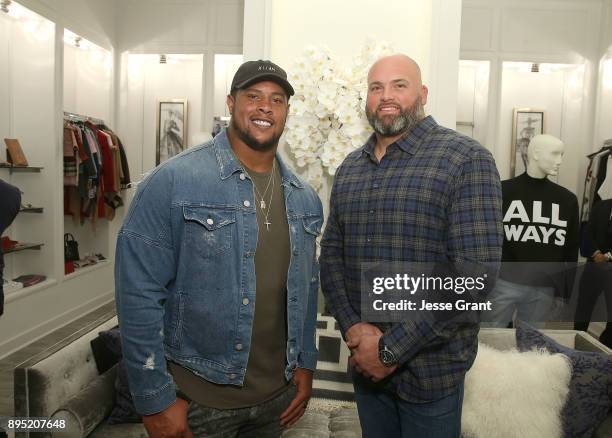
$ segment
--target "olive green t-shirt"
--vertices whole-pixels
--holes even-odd
[[[274,166],[274,179],[265,193],[272,172],[260,173],[250,170],[248,172],[256,188],[255,194],[258,228],[258,238],[255,259],[256,291],[255,307],[250,349],[244,386],[214,384],[194,374],[187,369],[169,361],[169,369],[179,389],[199,405],[220,409],[234,409],[257,405],[275,397],[288,388],[288,383],[285,378],[287,332],[286,293],[287,275],[290,257],[290,247],[289,232],[280,172],[277,161]],[[266,208],[261,208],[261,197],[263,197]]]

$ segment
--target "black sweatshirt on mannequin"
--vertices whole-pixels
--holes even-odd
[[[526,173],[509,180],[502,181],[504,229],[504,240],[500,278],[510,282],[535,286],[551,286],[555,288],[556,296],[568,298],[573,286],[575,272],[574,268],[578,258],[579,236],[579,211],[577,198],[572,192],[546,178],[533,178]]]

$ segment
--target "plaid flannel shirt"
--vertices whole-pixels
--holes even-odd
[[[496,272],[499,266],[503,241],[501,184],[494,160],[490,153],[476,141],[439,125],[431,116],[425,118],[408,134],[389,146],[380,163],[373,154],[376,140],[374,134],[362,148],[349,154],[336,173],[330,201],[330,213],[321,245],[321,283],[328,309],[336,318],[343,334],[354,324],[360,322],[361,268],[363,262],[439,262],[483,264]],[[463,379],[476,356],[478,323],[437,321],[433,323],[405,321],[401,323],[376,323],[384,332],[383,341],[399,358],[400,368],[382,385],[409,402],[423,402],[437,399],[451,393]]]

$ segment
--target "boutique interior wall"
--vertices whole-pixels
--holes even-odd
[[[31,164],[45,167],[39,174],[0,173],[0,177],[16,184],[29,195],[27,201],[44,207],[44,215],[20,215],[7,234],[20,240],[45,241],[41,251],[30,251],[6,256],[8,278],[28,272],[42,273],[49,278],[44,283],[18,291],[6,297],[5,313],[0,319],[0,358],[114,298],[113,259],[116,235],[134,190],[122,193],[127,204],[110,224],[99,224],[96,228],[76,227],[63,217],[62,110],[103,118],[125,143],[133,181],[156,165],[151,159],[151,136],[155,123],[152,106],[157,98],[188,97],[194,129],[210,132],[212,125],[214,53],[242,53],[243,2],[239,0],[160,1],[156,0],[24,0],[19,3],[42,17],[46,33],[30,32],[0,13],[0,136],[18,137]],[[102,247],[110,262],[68,276],[64,276],[63,235],[65,231],[74,232],[81,241],[80,246]],[[144,82],[135,77],[129,82],[129,55],[158,56],[162,53],[188,54],[181,60],[190,63],[185,70],[171,63],[165,71],[153,69]],[[92,71],[90,56],[63,41],[64,27],[96,45],[103,53],[102,68]],[[188,81],[178,78],[176,74],[187,74]]]
[[[474,135],[494,153],[502,179],[510,178],[510,154],[512,127],[512,112],[514,108],[533,108],[546,110],[546,132],[561,138],[566,144],[566,153],[557,182],[572,191],[581,199],[587,162],[585,156],[600,147],[607,125],[603,120],[610,120],[610,92],[604,83],[610,83],[603,74],[606,67],[604,56],[610,44],[610,0],[464,0],[462,8],[461,46],[460,59],[479,62],[462,64],[463,73],[459,88],[465,100],[459,103],[459,118],[472,118]],[[539,63],[542,67],[539,73],[531,73],[530,63]],[[466,90],[474,91],[471,98]]]
[[[6,234],[20,241],[45,243],[39,251],[25,251],[5,256],[5,277],[10,278],[29,273],[44,274],[48,279],[41,284],[19,290],[5,297],[5,313],[0,319],[0,356],[5,355],[55,328],[112,299],[112,263],[101,264],[97,269],[83,271],[71,276],[64,276],[63,249],[64,217],[63,212],[62,113],[64,109],[64,28],[71,29],[111,53],[115,42],[114,9],[103,2],[91,0],[25,0],[18,3],[33,12],[20,18],[0,14],[0,129],[0,137],[19,138],[30,165],[43,167],[40,173],[11,173],[7,170],[1,170],[0,177],[16,185],[24,192],[23,201],[43,208],[43,214],[21,213]],[[91,110],[77,103],[101,98],[103,115],[109,124],[113,126],[114,112],[112,105],[112,69],[107,76],[107,80],[91,89],[83,85],[84,73],[78,69],[80,54],[67,54],[74,64],[71,99],[74,108]],[[111,246],[111,231],[101,237],[105,249]],[[0,155],[6,152],[1,146]]]

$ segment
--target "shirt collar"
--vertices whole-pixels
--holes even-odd
[[[422,141],[428,134],[431,130],[438,126],[438,125],[432,116],[427,116],[420,121],[412,130],[392,144],[397,144],[400,149],[407,153],[414,155],[418,149]],[[376,135],[373,133],[368,140],[362,149],[362,152],[374,158],[374,150],[376,143]]]

